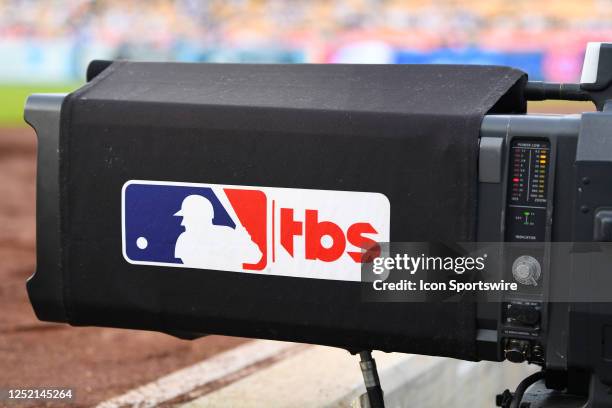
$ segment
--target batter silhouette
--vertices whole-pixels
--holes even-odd
[[[255,262],[261,258],[262,254],[258,246],[254,243],[246,230],[236,222],[236,229],[227,226],[213,224],[214,214],[214,209],[210,201],[201,195],[189,195],[183,201],[180,210],[173,215],[182,217],[181,225],[185,227],[185,231],[178,237],[175,247],[175,257],[181,259],[184,265],[192,267],[217,270],[242,269],[242,264]]]

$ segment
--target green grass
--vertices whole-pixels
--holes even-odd
[[[72,84],[60,84],[56,85],[36,84],[12,85],[14,84],[0,84],[0,127],[17,127],[26,125],[23,119],[23,110],[27,96],[34,93],[64,93],[71,92],[82,84],[76,83]]]

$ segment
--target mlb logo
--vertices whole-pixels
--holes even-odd
[[[122,237],[124,258],[132,264],[153,265],[324,279],[359,281],[364,250],[371,249],[378,242],[388,242],[390,207],[387,197],[378,193],[242,186],[133,180],[124,184],[122,191]]]

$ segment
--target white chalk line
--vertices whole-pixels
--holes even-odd
[[[195,389],[228,376],[255,364],[271,358],[281,353],[285,353],[295,348],[296,350],[303,349],[303,345],[291,343],[262,340],[256,340],[216,355],[199,363],[177,371],[142,386],[129,391],[122,395],[112,398],[97,405],[97,408],[113,408],[128,407],[149,408],[191,392]]]

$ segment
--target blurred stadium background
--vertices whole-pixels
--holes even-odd
[[[144,2],[128,2],[120,0],[0,0],[0,90],[1,96],[0,123],[20,123],[24,95],[33,90],[47,91],[71,89],[83,80],[86,65],[92,59],[126,58],[144,60],[160,60],[222,62],[395,63],[457,63],[509,65],[521,68],[529,73],[531,79],[565,82],[578,80],[585,42],[612,39],[612,0],[540,0],[536,2],[525,0],[350,0],[346,1],[314,0],[151,0]]]

